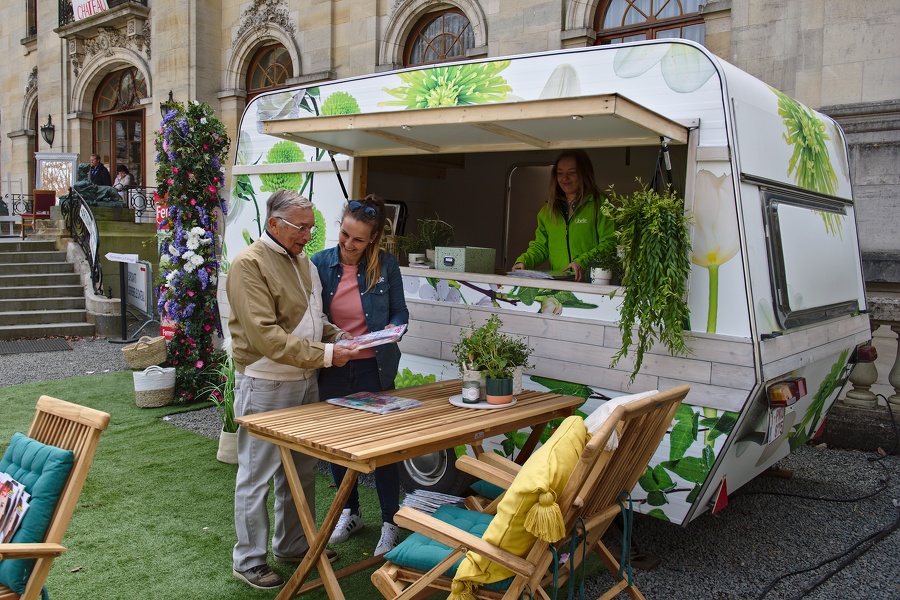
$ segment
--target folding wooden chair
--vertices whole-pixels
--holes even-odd
[[[559,562],[558,556],[569,552],[570,537],[574,534],[584,543],[587,551],[597,553],[617,582],[601,598],[612,598],[624,590],[633,598],[644,598],[628,573],[620,573],[619,563],[600,539],[627,502],[621,498],[633,489],[666,432],[679,405],[689,391],[687,385],[617,406],[584,448],[568,481],[556,500],[567,534],[554,544],[537,537],[529,550],[520,556],[429,515],[407,507],[402,507],[394,519],[397,524],[445,545],[447,556],[427,572],[388,562],[372,575],[372,581],[386,599],[424,598],[438,591],[455,589],[448,570],[455,572],[454,564],[471,550],[513,572],[513,576],[506,590],[490,590],[483,586],[469,591],[477,598],[517,600],[523,592],[529,597],[550,599],[545,588],[564,583],[582,567],[583,549],[572,553],[554,577],[553,564]],[[499,466],[495,455],[482,461],[465,455],[457,461],[457,467],[505,489],[515,480],[519,466],[509,462]],[[617,449],[605,450],[615,431],[618,439]]]
[[[34,600],[40,597],[42,588],[55,558],[61,555],[65,549],[61,543],[77,503],[98,445],[101,433],[109,426],[110,414],[46,396],[41,396],[37,403],[36,412],[27,434],[28,437],[47,445],[72,451],[74,460],[71,470],[60,495],[43,541],[35,543],[0,543],[0,565],[4,560],[23,559],[37,559],[21,595],[0,584],[0,600]]]

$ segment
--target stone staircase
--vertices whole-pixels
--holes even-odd
[[[36,338],[52,336],[93,336],[95,331],[94,325],[88,321],[83,288],[80,277],[74,270],[74,266],[66,261],[66,252],[56,250],[55,242],[46,240],[21,240],[13,238],[0,238],[0,339]]]

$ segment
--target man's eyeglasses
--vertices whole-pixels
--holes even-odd
[[[315,225],[311,226],[301,225],[299,226],[292,223],[284,218],[279,216],[278,219],[300,232],[302,234],[308,233],[311,235],[315,234],[317,228]]]
[[[350,201],[348,205],[351,212],[356,212],[359,208],[364,207],[364,211],[363,212],[365,216],[371,219],[375,219],[378,213],[375,207],[365,205],[361,202],[357,201]]]

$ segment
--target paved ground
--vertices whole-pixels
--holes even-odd
[[[635,571],[636,582],[648,598],[738,600],[753,598],[785,598],[885,600],[900,598],[900,459],[897,455],[873,462],[874,454],[805,446],[777,465],[794,471],[792,478],[759,477],[731,495],[728,507],[716,515],[705,514],[684,528],[639,516],[635,519],[634,538],[643,554],[660,556],[662,564],[650,571]],[[71,340],[72,351],[0,356],[0,386],[126,369],[120,346],[101,339]],[[218,426],[214,411],[198,411],[185,426],[202,434]],[[612,581],[603,573],[586,581],[587,598],[597,597]],[[777,579],[793,572],[810,568],[814,570]],[[608,535],[609,545],[617,540]],[[829,558],[844,555],[826,564]]]

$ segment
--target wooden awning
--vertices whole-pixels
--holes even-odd
[[[618,94],[606,94],[568,98],[359,114],[265,121],[264,133],[355,157],[472,152],[485,152],[651,145],[659,144],[659,136],[665,136],[673,144],[685,144],[688,138],[688,127],[650,110]]]

